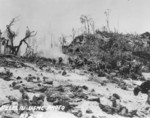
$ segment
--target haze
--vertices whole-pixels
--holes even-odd
[[[110,9],[110,26],[111,30],[117,29],[119,32],[130,33],[142,33],[146,31],[150,31],[150,1],[148,0],[92,0],[0,0],[0,28],[3,32],[4,31],[6,26],[10,21],[13,17],[18,17],[18,20],[14,26],[15,30],[19,31],[19,38],[23,36],[27,25],[28,26],[31,27],[29,28],[38,32],[38,38],[43,40],[53,38],[54,40],[58,39],[61,35],[61,34],[70,35],[72,31],[72,27],[73,28],[77,29],[81,27],[80,18],[82,14],[89,16],[95,21],[96,28],[102,28],[105,24],[106,26],[106,17],[103,13],[108,9]],[[41,43],[45,42],[46,41],[41,41]]]

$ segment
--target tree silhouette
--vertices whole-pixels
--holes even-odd
[[[16,32],[12,31],[11,27],[13,26],[16,21],[16,18],[13,18],[9,24],[9,25],[6,26],[6,32],[8,39],[5,39],[4,46],[5,44],[5,50],[8,49],[8,53],[11,54],[17,55],[20,49],[20,48],[24,42],[27,46],[27,48],[31,48],[30,47],[26,40],[30,38],[31,37],[35,36],[36,34],[36,32],[34,31],[30,31],[30,30],[27,26],[27,29],[25,35],[20,41],[18,45],[14,45],[14,39],[16,38],[17,34]]]

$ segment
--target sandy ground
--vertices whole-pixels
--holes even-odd
[[[125,82],[130,84],[132,86],[130,90],[124,90],[118,87],[118,85],[114,83],[110,83],[108,79],[104,77],[98,77],[96,76],[91,79],[88,73],[84,73],[84,72],[80,70],[76,70],[72,71],[67,70],[67,75],[63,76],[58,72],[61,71],[53,68],[50,69],[54,71],[53,73],[49,72],[47,72],[43,69],[44,70],[41,70],[34,65],[29,64],[31,65],[30,66],[34,67],[35,70],[34,70],[30,68],[21,68],[17,69],[13,68],[8,68],[13,74],[14,79],[19,76],[23,78],[24,78],[30,74],[41,77],[45,76],[47,77],[54,82],[54,86],[61,85],[68,83],[75,85],[86,85],[89,89],[90,90],[94,89],[96,94],[101,96],[100,97],[101,103],[105,105],[109,105],[113,103],[108,99],[113,93],[117,93],[121,98],[121,104],[126,107],[129,111],[134,110],[140,111],[139,112],[139,114],[143,114],[142,113],[148,104],[146,103],[147,95],[141,94],[141,93],[137,96],[133,96],[133,90],[134,84],[141,84],[141,82],[140,81],[136,81],[126,80]],[[97,102],[93,102],[84,100],[78,105],[77,109],[78,108],[81,110],[83,115],[82,118],[94,118],[93,115],[97,117],[98,118],[123,118],[125,117],[116,114],[112,115],[110,115],[102,111],[99,106]],[[14,96],[18,98],[22,97],[21,96],[20,92],[18,90],[14,90],[9,87],[10,82],[12,81],[6,81],[2,79],[0,79],[0,92],[1,98],[0,96],[0,101],[4,102],[5,101],[7,102],[6,96],[10,96],[8,95]],[[45,118],[75,118],[77,117],[69,113],[58,111],[48,111],[46,112],[42,112],[42,117]],[[91,109],[93,113],[91,114],[87,114],[86,111],[87,109]],[[29,93],[29,97],[32,98],[34,94],[33,93]],[[4,67],[0,67],[0,72],[4,71]],[[106,85],[101,85],[102,81],[103,82],[106,81]],[[146,118],[150,117],[150,116],[146,115],[148,116],[143,116]],[[33,86],[32,82],[29,86]],[[149,76],[149,73],[144,75]],[[39,112],[34,113],[38,115]]]

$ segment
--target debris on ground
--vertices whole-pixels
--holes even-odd
[[[2,112],[4,117],[12,117],[17,118],[21,114],[25,112],[29,114],[36,112],[41,112],[44,114],[50,113],[46,108],[50,105],[56,108],[59,106],[63,107],[61,109],[57,109],[57,112],[61,112],[71,114],[75,117],[79,117],[83,118],[87,116],[91,118],[108,117],[144,117],[148,116],[149,106],[144,105],[146,98],[144,95],[136,96],[133,95],[133,88],[141,84],[136,84],[137,80],[140,82],[147,79],[143,75],[142,71],[145,70],[144,72],[148,72],[148,64],[136,54],[133,55],[132,51],[128,49],[128,43],[123,41],[123,43],[127,43],[123,49],[122,42],[113,35],[107,42],[102,39],[97,40],[93,35],[87,35],[80,38],[84,37],[85,41],[80,43],[79,45],[74,45],[78,42],[74,41],[67,47],[66,54],[70,56],[68,56],[68,63],[64,63],[65,61],[61,56],[57,59],[53,58],[50,59],[42,57],[28,57],[6,56],[1,56],[0,63],[1,66],[0,71],[0,92],[5,96],[0,98],[0,107],[7,105],[11,105],[13,101],[18,103],[19,107],[24,106],[28,107],[31,106],[42,106],[45,108],[42,110],[27,110],[29,109],[15,111],[11,110],[6,112]],[[121,52],[114,47],[118,46],[121,48]],[[20,97],[16,96],[15,92],[19,92]],[[104,36],[105,35],[111,35],[106,33],[102,32]],[[101,41],[102,46],[98,45]]]

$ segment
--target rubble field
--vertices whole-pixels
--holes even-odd
[[[3,118],[19,118],[21,114],[27,113],[29,115],[25,117],[31,117],[41,113],[43,118],[61,118],[122,118],[129,117],[138,118],[149,117],[149,105],[146,103],[147,95],[141,94],[138,96],[134,96],[133,91],[134,87],[141,84],[143,81],[128,79],[124,79],[120,78],[114,73],[110,73],[106,76],[100,76],[97,74],[83,68],[74,68],[68,64],[65,64],[60,61],[61,59],[56,60],[50,59],[39,58],[33,62],[31,59],[9,55],[7,56],[1,56],[0,63],[1,67],[0,68],[0,91],[1,95],[0,100],[0,107],[4,109],[4,106],[10,106],[17,102],[17,110],[11,109],[7,110],[1,109],[0,113]],[[31,106],[42,106],[43,109],[27,109]],[[23,105],[26,109],[22,110],[19,108]]]
[[[140,35],[126,34],[121,34],[112,32],[100,31],[96,31],[95,34],[85,34],[78,36],[72,41],[70,45],[64,46],[62,48],[64,55],[65,53],[66,58],[58,57],[60,58],[47,58],[36,56],[36,55],[23,57],[11,55],[0,55],[0,91],[1,95],[0,100],[0,115],[4,118],[21,118],[19,117],[28,118],[72,118],[150,118],[150,106],[146,101],[148,95],[140,93],[138,96],[134,96],[133,91],[136,86],[149,79],[150,75],[150,65],[149,61],[150,53],[149,43],[150,37],[149,33],[144,33]]]

